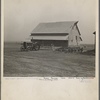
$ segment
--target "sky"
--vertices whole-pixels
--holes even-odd
[[[13,42],[11,41],[17,42],[29,40],[30,35],[33,30],[39,23],[44,22],[51,22],[68,21],[79,21],[78,24],[79,29],[81,34],[82,39],[83,39],[82,43],[91,44],[95,43],[94,42],[94,35],[92,34],[96,29],[96,18],[97,8],[96,10],[97,4],[96,0],[4,0],[4,40],[6,41]]]

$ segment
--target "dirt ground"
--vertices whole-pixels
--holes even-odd
[[[95,56],[87,55],[66,53],[52,51],[49,47],[49,49],[42,49],[38,51],[31,51],[21,52],[20,49],[20,44],[10,43],[6,43],[4,47],[4,76],[7,77],[94,77],[95,75]]]

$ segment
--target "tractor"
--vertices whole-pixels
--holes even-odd
[[[34,51],[32,50],[38,51],[40,48],[40,44],[36,42],[23,42],[21,45],[20,50],[23,51]]]

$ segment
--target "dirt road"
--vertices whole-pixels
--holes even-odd
[[[58,52],[54,52],[50,49],[42,49],[38,51],[34,51],[22,52],[19,50],[20,46],[21,45],[17,44],[11,43],[13,44],[5,44],[4,57],[4,76],[7,77],[94,77],[95,75],[95,56],[86,55],[78,54],[71,54]]]

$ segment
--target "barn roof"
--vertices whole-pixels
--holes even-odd
[[[66,21],[62,22],[53,22],[45,23],[41,23],[38,25],[37,26],[32,32],[31,35],[34,34],[42,34],[45,33],[43,34],[47,33],[46,34],[50,33],[54,33],[52,34],[57,33],[69,33],[71,29],[73,26],[74,25],[78,23],[78,21]]]

